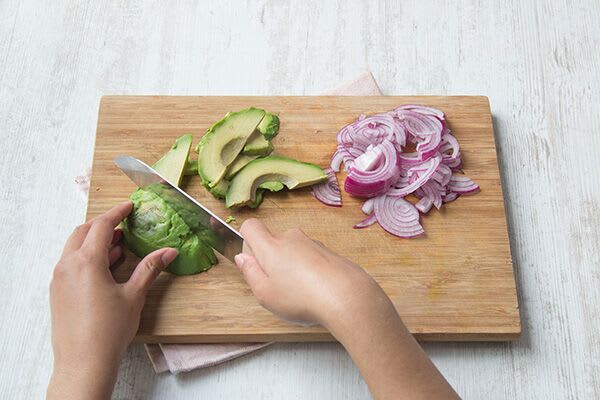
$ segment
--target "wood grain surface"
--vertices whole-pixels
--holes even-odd
[[[406,103],[426,104],[445,110],[450,128],[461,143],[465,173],[481,185],[481,192],[474,196],[465,196],[421,218],[427,235],[414,239],[402,239],[391,236],[377,225],[361,230],[352,229],[353,225],[364,218],[360,208],[363,200],[343,194],[343,208],[328,207],[313,199],[309,189],[267,195],[263,205],[257,209],[230,210],[201,187],[198,177],[191,177],[183,185],[188,192],[224,219],[229,215],[236,216],[238,228],[246,218],[257,217],[276,232],[297,228],[365,268],[380,284],[392,300],[412,332],[423,340],[502,340],[519,338],[520,323],[489,104],[486,97],[227,97],[107,96],[100,103],[88,212],[88,220],[128,197],[135,187],[111,162],[116,156],[128,154],[153,164],[182,133],[194,133],[195,143],[209,127],[226,113],[252,106],[261,107],[280,115],[282,129],[274,141],[275,153],[327,167],[337,143],[335,137],[339,129],[364,112],[369,114],[387,111]],[[259,305],[236,268],[220,256],[219,264],[206,273],[183,278],[163,272],[149,293],[137,340],[147,342],[325,341],[333,338],[320,327],[302,327],[281,321]],[[116,273],[118,279],[125,280],[139,259],[130,254]]]

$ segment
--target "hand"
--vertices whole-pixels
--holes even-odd
[[[139,325],[141,311],[145,301],[146,293],[159,273],[178,255],[175,249],[167,248],[155,251],[144,258],[135,269],[129,281],[123,284],[116,283],[109,268],[122,256],[123,250],[120,245],[121,231],[114,228],[131,212],[132,202],[127,202],[116,206],[104,214],[76,228],[66,242],[62,256],[55,268],[50,288],[50,299],[52,322],[52,342],[55,364],[54,371],[48,391],[48,398],[101,398],[110,396],[120,361],[128,345],[134,337]]]
[[[345,347],[359,368],[375,399],[409,398],[414,399],[458,399],[457,395],[422,350],[403,323],[390,300],[376,282],[360,267],[330,251],[321,244],[312,240],[299,230],[292,230],[275,236],[257,219],[249,219],[242,225],[241,232],[245,240],[243,253],[236,256],[236,262],[260,304],[282,318],[296,322],[322,324]]]
[[[244,252],[236,257],[236,262],[260,304],[285,320],[306,324],[318,323],[327,326],[332,316],[339,316],[352,306],[352,302],[360,301],[363,297],[387,298],[376,283],[362,268],[329,250],[320,243],[312,240],[301,231],[296,229],[275,236],[257,219],[249,219],[241,226],[241,232],[244,237]]]

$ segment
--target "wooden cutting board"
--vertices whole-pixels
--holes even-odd
[[[234,214],[237,228],[248,217],[258,217],[276,233],[296,227],[363,267],[376,279],[390,297],[410,330],[421,340],[514,340],[520,336],[520,320],[489,103],[487,97],[471,96],[445,97],[189,97],[154,96],[104,96],[100,106],[87,218],[92,218],[127,198],[136,186],[111,163],[117,155],[132,155],[150,163],[156,161],[181,134],[193,132],[196,143],[208,127],[229,111],[256,106],[281,115],[281,130],[274,141],[275,153],[327,167],[336,145],[336,132],[361,114],[384,112],[405,103],[425,104],[445,110],[450,129],[460,141],[465,173],[481,186],[480,194],[461,198],[420,218],[427,235],[414,239],[402,239],[391,236],[376,225],[360,230],[351,229],[355,223],[362,220],[361,200],[343,194],[343,208],[326,207],[313,198],[309,189],[270,194],[258,210],[229,211],[201,187],[198,176],[190,177],[184,184],[184,189],[223,218]],[[184,278],[162,273],[148,295],[137,339],[143,342],[327,341],[334,339],[321,328],[296,326],[279,320],[258,304],[235,266],[219,256],[219,264],[206,273]],[[126,280],[138,259],[128,253],[125,262],[115,273],[117,280]]]

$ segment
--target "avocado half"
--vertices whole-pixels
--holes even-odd
[[[205,232],[198,228],[193,230],[173,207],[157,194],[150,190],[137,189],[130,197],[133,204],[132,212],[121,225],[124,242],[129,249],[141,258],[153,251],[166,247],[176,248],[179,253],[173,262],[165,270],[178,275],[187,275],[202,272],[212,267],[217,261],[215,254],[205,238]]]
[[[302,162],[293,159],[277,156],[267,156],[269,157],[259,158],[250,162],[235,175],[231,181],[226,196],[226,205],[228,208],[255,204],[257,197],[257,191],[264,182],[278,182],[284,185],[289,189],[298,188],[315,184],[326,180],[327,176],[323,169],[316,165],[310,163]]]
[[[141,258],[154,251],[164,247],[172,247],[177,249],[179,253],[175,260],[165,270],[177,275],[188,275],[205,271],[217,262],[213,249],[215,242],[210,232],[195,217],[195,213],[188,209],[176,199],[161,185],[155,184],[136,190],[130,197],[133,204],[132,212],[120,225],[123,232],[123,239],[126,246],[134,253]],[[188,159],[192,141],[192,135],[184,135],[178,139],[167,153],[158,161],[154,164],[154,168],[171,183],[179,184],[185,171],[195,167],[195,163]]]

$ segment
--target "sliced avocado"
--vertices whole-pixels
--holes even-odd
[[[281,190],[285,187],[283,183],[276,181],[269,181],[261,183],[258,187],[260,189],[266,189],[272,192],[276,192]]]
[[[259,157],[257,156],[251,156],[240,154],[229,166],[226,174],[225,179],[229,180],[240,170],[251,161]]]
[[[192,175],[197,175],[198,173],[198,161],[196,160],[191,160],[188,158],[185,165],[184,170],[184,174],[185,176]]]
[[[219,199],[225,199],[227,191],[229,186],[229,182],[227,180],[223,179],[222,178],[217,185],[209,189],[210,193],[214,196]]]
[[[265,110],[254,108],[249,108],[238,112],[228,113],[224,118],[213,125],[202,138],[198,146],[199,160],[198,170],[201,177],[203,185],[209,189],[215,187],[225,175],[227,168],[235,159],[244,147],[247,141],[263,118],[265,114]]]
[[[251,204],[256,200],[257,190],[262,183],[267,182],[279,182],[285,185],[288,189],[292,189],[311,185],[326,180],[327,176],[323,170],[318,166],[313,164],[302,162],[293,159],[277,156],[267,156],[269,157],[259,158],[250,162],[234,176],[229,185],[226,197],[226,207],[237,207]]]
[[[260,184],[257,190],[256,195],[255,201],[249,204],[248,203],[248,207],[253,208],[257,208],[262,202],[264,197],[264,193],[268,190],[272,192],[276,192],[282,190],[285,186],[280,182],[264,182]]]
[[[248,155],[265,156],[270,154],[273,150],[273,146],[271,142],[264,137],[260,131],[256,130],[248,140],[242,151],[242,155]]]
[[[153,168],[157,171],[172,184],[180,186],[186,164],[188,160],[189,154],[193,139],[191,134],[187,134],[178,138],[167,153],[154,164]]]
[[[273,139],[278,133],[280,125],[280,121],[277,115],[272,114],[267,112],[265,116],[257,128],[263,135],[267,140]]]

